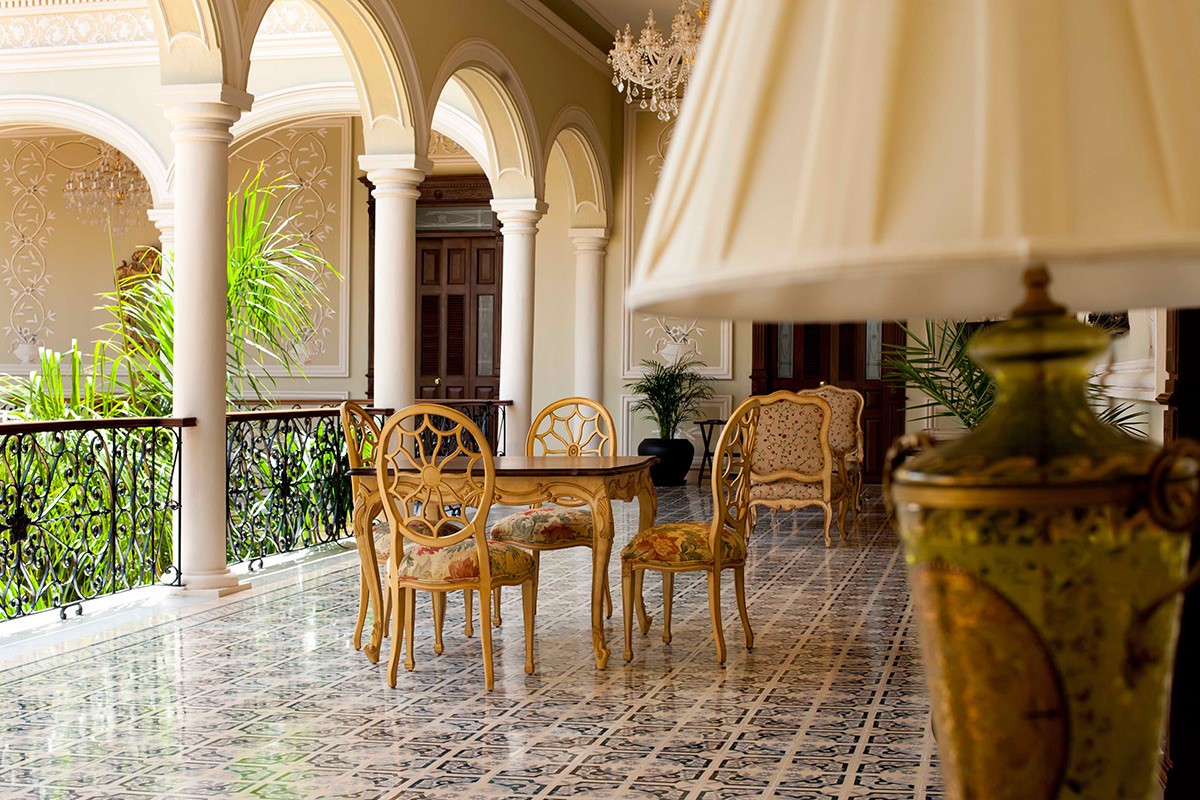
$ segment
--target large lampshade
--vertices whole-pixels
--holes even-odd
[[[636,308],[681,315],[807,320],[967,316],[1006,312],[1021,299],[1019,272],[1031,263],[1048,263],[1058,298],[1078,310],[1199,304],[1200,298],[1200,22],[1200,0],[725,0],[715,4],[639,254],[627,300]]]

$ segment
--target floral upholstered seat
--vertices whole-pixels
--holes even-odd
[[[480,566],[478,551],[475,541],[468,539],[446,547],[415,546],[408,549],[399,565],[397,578],[400,582],[417,581],[424,583],[448,583],[480,578]],[[530,576],[534,569],[533,558],[526,552],[515,546],[490,541],[487,548],[492,579],[518,582]]]
[[[528,546],[533,545],[549,548],[581,546],[591,546],[593,539],[593,524],[590,510],[586,508],[568,508],[549,506],[523,510],[503,518],[491,528],[492,539]]]
[[[712,524],[708,522],[677,522],[658,525],[638,533],[622,550],[621,557],[624,561],[643,563],[681,564],[691,562],[709,562],[713,561],[709,538]],[[734,531],[726,529],[721,534],[721,560],[734,561],[744,560],[746,554],[745,540]]]
[[[648,632],[652,620],[646,612],[642,589],[646,569],[661,573],[663,585],[663,642],[671,642],[671,616],[674,575],[679,572],[704,571],[707,575],[710,620],[716,645],[718,663],[725,663],[726,651],[721,615],[720,592],[721,573],[725,570],[733,570],[736,597],[747,649],[751,649],[754,641],[745,599],[745,572],[749,510],[750,462],[760,410],[760,400],[752,397],[743,402],[732,414],[720,434],[713,463],[712,483],[713,515],[709,521],[667,523],[651,527],[636,534],[621,551],[625,661],[632,660],[632,630],[635,606],[638,610],[639,626],[643,634]]]
[[[830,403],[818,394],[778,391],[761,398],[761,412],[752,456],[749,501],[752,512],[749,527],[753,529],[758,507],[765,507],[773,510],[797,510],[810,506],[818,506],[824,514],[824,537],[827,545],[831,544],[830,531],[835,506],[840,505],[839,530],[845,538],[846,481],[844,472],[835,471],[836,460],[831,447],[831,425],[833,414]]]
[[[823,486],[818,483],[812,483],[786,479],[782,479],[771,483],[760,483],[751,485],[749,495],[751,501],[762,500],[808,499],[818,500],[822,498]],[[833,473],[831,481],[832,490],[835,495],[843,491],[844,483],[838,473]]]

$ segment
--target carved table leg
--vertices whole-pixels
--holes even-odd
[[[590,502],[594,527],[592,593],[591,599],[592,633],[597,668],[602,670],[606,667],[610,652],[605,642],[603,603],[603,596],[613,539],[614,527],[610,495],[606,486],[601,486]]]
[[[356,508],[354,527],[362,568],[362,578],[367,588],[373,618],[370,642],[362,648],[371,664],[378,663],[380,649],[384,631],[384,620],[382,590],[379,578],[379,570],[371,528],[372,522],[381,509],[378,498],[372,498]]]

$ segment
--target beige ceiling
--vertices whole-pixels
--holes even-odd
[[[576,5],[588,12],[608,29],[623,28],[628,23],[635,32],[642,28],[648,11],[653,10],[660,28],[669,28],[672,19],[680,4],[680,0],[575,0]]]

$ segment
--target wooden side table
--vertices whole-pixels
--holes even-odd
[[[702,487],[705,468],[708,467],[711,474],[714,456],[711,443],[714,430],[721,428],[726,424],[727,420],[717,419],[707,419],[696,422],[701,432],[703,444],[703,452],[700,466],[698,470],[697,485]]]

